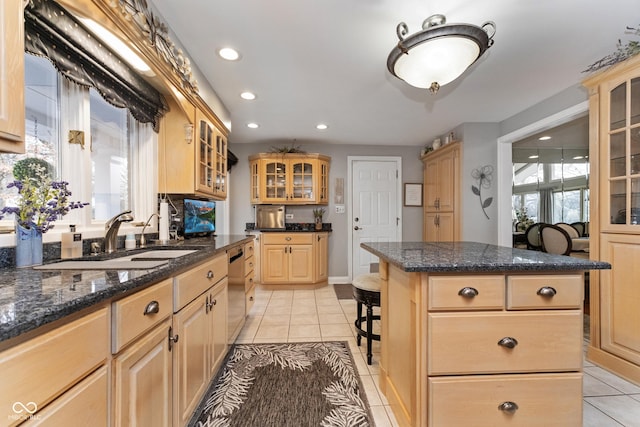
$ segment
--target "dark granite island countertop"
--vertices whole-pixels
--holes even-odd
[[[443,242],[439,243],[421,242],[388,242],[374,243],[361,243],[362,248],[408,272],[471,272],[480,273],[505,272],[578,271],[604,269],[611,269],[610,263],[572,257],[555,255],[542,252],[506,247],[474,242]]]
[[[139,253],[149,250],[176,249],[185,249],[197,250],[193,253],[173,259],[158,267],[146,270],[135,269],[125,270],[53,270],[26,268],[10,268],[0,269],[0,342],[16,337],[63,318],[110,300],[119,298],[187,270],[192,266],[207,260],[231,247],[253,240],[254,236],[238,235],[221,235],[214,238],[197,238],[180,241],[172,241],[167,245],[160,246],[150,245],[146,248],[127,251],[121,250],[109,255],[101,254],[95,257],[84,257],[78,259],[99,259],[112,258]]]

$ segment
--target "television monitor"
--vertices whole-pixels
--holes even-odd
[[[204,236],[209,235],[214,233],[216,229],[215,224],[216,217],[214,201],[206,201],[190,199],[184,199],[183,202],[184,212],[183,216],[184,220],[184,237]]]

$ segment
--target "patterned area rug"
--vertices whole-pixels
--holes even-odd
[[[369,426],[373,424],[367,401],[350,351],[346,342],[312,342],[307,343],[259,344],[235,344],[230,350],[223,366],[209,389],[201,407],[191,421],[190,425],[199,427],[228,426],[248,427],[259,426],[296,426]]]

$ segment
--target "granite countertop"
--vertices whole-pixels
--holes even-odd
[[[246,227],[245,231],[249,232],[253,231],[268,232],[332,232],[332,223],[322,223],[322,230],[315,230],[315,223],[285,223],[285,229],[261,228],[257,228],[255,223],[246,223]]]
[[[135,254],[149,250],[174,249],[196,249],[194,253],[173,259],[158,267],[146,270],[36,270],[32,268],[0,268],[0,342],[12,338],[102,302],[121,297],[134,291],[158,282],[186,270],[191,266],[206,260],[230,247],[252,240],[254,236],[238,235],[221,235],[178,241],[171,241],[166,245],[150,245],[146,248],[126,251],[121,249],[110,255],[102,254],[93,257],[87,256],[77,259],[106,259]]]
[[[604,269],[611,269],[610,263],[566,256],[554,255],[542,252],[474,242],[444,242],[440,243],[418,242],[388,242],[374,243],[361,243],[362,248],[408,272],[471,272],[480,273],[525,271],[578,271]]]

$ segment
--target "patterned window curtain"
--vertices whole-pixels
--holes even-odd
[[[49,58],[60,73],[70,80],[82,86],[95,88],[107,102],[117,107],[128,109],[136,120],[143,123],[151,123],[155,132],[159,131],[160,118],[168,111],[168,106],[163,96],[114,53],[91,34],[80,21],[54,1],[48,0],[30,0],[24,11],[25,25],[25,50],[33,54]]]

